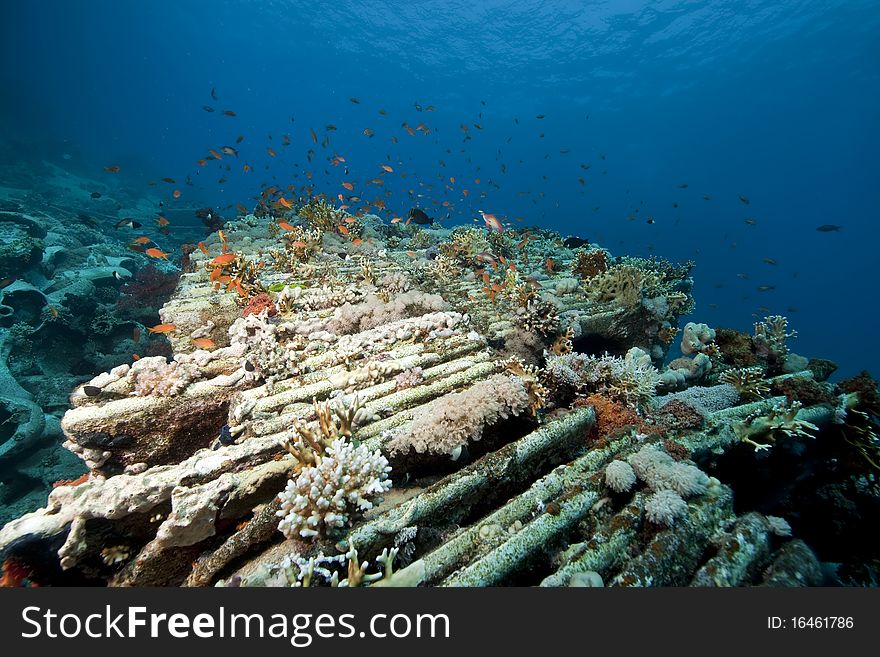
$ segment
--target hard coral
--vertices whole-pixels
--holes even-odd
[[[248,304],[243,311],[242,316],[245,317],[251,314],[260,314],[264,309],[268,309],[268,316],[271,317],[277,314],[277,308],[271,297],[268,293],[260,293],[251,298]]]
[[[347,526],[354,516],[372,508],[374,499],[391,488],[391,482],[387,477],[391,469],[386,458],[377,450],[371,452],[364,444],[356,446],[342,438],[337,438],[328,446],[323,454],[317,456],[317,463],[303,468],[295,479],[288,480],[287,487],[279,494],[280,508],[276,515],[281,518],[278,528],[286,537],[314,538],[331,530]]]
[[[719,377],[719,382],[722,383],[733,385],[736,389],[741,398],[749,400],[761,399],[771,388],[764,377],[763,369],[758,366],[746,368],[736,368],[725,371]]]

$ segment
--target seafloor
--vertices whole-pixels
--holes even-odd
[[[796,333],[781,316],[766,317],[749,334],[679,319],[694,312],[692,264],[628,257],[593,244],[577,245],[540,227],[494,230],[491,226],[442,228],[347,214],[316,198],[287,207],[268,195],[249,213],[185,247],[181,271],[130,241],[143,232],[115,228],[120,198],[89,196],[95,185],[46,171],[38,192],[24,190],[27,180],[3,189],[0,312],[0,504],[0,556],[6,585],[212,586],[341,585],[743,586],[875,585],[880,550],[872,537],[878,514],[877,387],[868,375],[831,384],[834,363],[791,352]],[[153,200],[144,199],[143,215],[154,215]]]

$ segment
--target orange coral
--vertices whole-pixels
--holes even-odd
[[[576,401],[574,405],[590,405],[594,407],[596,414],[596,423],[591,433],[591,438],[603,439],[624,428],[633,427],[641,428],[642,422],[638,415],[630,408],[601,395],[595,394]]]
[[[260,314],[264,309],[268,308],[268,314],[270,317],[277,314],[277,308],[269,294],[265,293],[260,293],[253,297],[243,311],[243,318],[251,314]]]

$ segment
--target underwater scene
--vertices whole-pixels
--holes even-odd
[[[13,587],[52,586],[824,586],[875,587],[880,579],[880,463],[876,275],[880,189],[880,6],[869,0],[670,0],[323,2],[222,0],[152,3],[38,0],[3,4],[0,26],[0,349],[0,585]]]

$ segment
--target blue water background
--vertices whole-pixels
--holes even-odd
[[[696,320],[746,330],[767,311],[788,315],[799,336],[792,346],[800,354],[836,359],[845,375],[880,366],[875,346],[880,146],[880,5],[871,1],[795,1],[423,2],[198,2],[38,1],[2,4],[0,138],[29,144],[30,154],[84,175],[162,195],[170,207],[251,205],[262,184],[305,184],[305,170],[313,170],[316,191],[343,192],[339,182],[350,179],[376,199],[382,190],[366,183],[389,163],[390,213],[401,216],[412,204],[406,189],[414,187],[431,214],[446,215],[432,203],[452,202],[450,224],[471,222],[478,209],[596,240],[616,253],[696,261]],[[209,149],[234,143],[243,134],[239,157],[197,166]],[[350,174],[325,162],[335,152],[345,157]],[[326,151],[320,144],[326,123],[337,125]],[[841,232],[816,232],[821,224],[841,224]],[[401,123],[429,128],[410,137]],[[115,178],[101,170],[112,163],[122,168]],[[167,175],[179,184],[147,185]],[[312,166],[304,157],[309,148],[317,151]],[[286,132],[293,144],[280,145]]]

